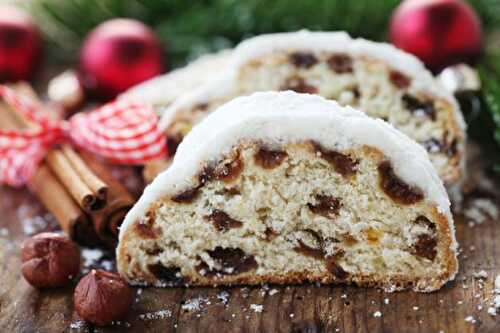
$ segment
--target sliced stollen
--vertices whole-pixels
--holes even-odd
[[[408,288],[425,292],[436,290],[456,275],[457,267],[455,232],[446,192],[424,149],[388,124],[318,96],[288,92],[266,92],[238,98],[221,107],[192,130],[180,145],[171,167],[157,177],[127,216],[121,228],[117,253],[117,262],[119,273],[132,284],[149,284],[157,286],[186,285],[214,285],[317,282],[326,283],[352,283],[395,290]]]
[[[350,105],[364,111],[370,116],[385,120],[425,147],[440,176],[449,185],[460,178],[464,159],[465,126],[461,113],[453,96],[445,90],[417,58],[388,44],[371,42],[363,39],[352,39],[344,32],[319,32],[299,31],[299,32],[262,35],[243,42],[236,48],[225,71],[219,77],[180,97],[163,113],[161,125],[167,132],[173,147],[187,134],[192,127],[220,105],[236,97],[259,91],[280,90],[292,90],[303,93],[318,94],[326,98],[336,100],[343,105]]]
[[[194,89],[211,80],[215,79],[219,74],[222,68],[227,67],[231,54],[231,50],[224,50],[213,54],[204,55],[190,63],[186,66],[172,71],[164,75],[159,76],[144,82],[131,88],[119,96],[118,98],[140,103],[150,103],[161,114],[164,108],[169,105],[181,95]]]

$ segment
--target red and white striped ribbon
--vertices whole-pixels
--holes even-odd
[[[28,119],[38,125],[39,129],[8,130],[0,131],[0,184],[5,184],[16,187],[23,186],[35,173],[38,165],[53,146],[59,143],[66,142],[105,158],[109,161],[122,164],[143,164],[148,161],[163,157],[167,154],[166,138],[164,133],[158,128],[158,117],[149,106],[123,101],[116,101],[105,105],[91,112],[79,113],[67,120],[54,121],[41,112],[36,105],[25,97],[19,95],[8,87],[0,85],[0,96],[4,102]]]

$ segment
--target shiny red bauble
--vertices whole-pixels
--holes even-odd
[[[30,79],[34,73],[39,61],[41,50],[41,39],[38,31],[30,16],[20,9],[9,6],[0,6],[0,82],[24,80]]]
[[[393,14],[390,25],[390,41],[398,47],[417,56],[430,68],[435,71],[460,62],[473,62],[482,52],[482,32],[480,20],[472,8],[462,0],[404,0]]]
[[[146,26],[140,22],[129,19],[114,19],[105,22],[96,27],[88,36],[85,41],[80,56],[80,79],[83,85],[90,93],[102,98],[112,98],[134,85],[160,74],[163,70],[162,53],[160,44],[154,33]]]

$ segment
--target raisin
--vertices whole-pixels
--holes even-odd
[[[255,163],[265,169],[271,169],[279,166],[288,156],[288,155],[285,151],[273,150],[264,147],[260,147],[258,152],[254,155]]]
[[[196,188],[189,189],[182,192],[172,197],[171,200],[177,203],[191,203],[197,196],[199,192],[199,187],[194,187]]]
[[[287,79],[284,84],[281,88],[281,90],[290,90],[294,91],[298,93],[304,93],[315,94],[319,91],[318,90],[317,88],[313,86],[308,84],[303,78],[299,77],[292,77],[288,79]]]
[[[214,226],[218,231],[225,232],[232,228],[239,228],[243,226],[243,223],[230,217],[228,214],[221,210],[215,209],[214,209],[210,215],[206,217],[208,220],[212,222]]]
[[[210,269],[207,264],[203,262],[197,266],[197,271],[204,270],[206,276],[223,275],[234,275],[250,271],[257,268],[257,263],[254,256],[246,254],[243,250],[236,248],[228,248],[216,247],[215,249],[207,252],[222,269]]]
[[[410,79],[405,75],[398,71],[391,71],[389,75],[390,81],[397,87],[401,89],[409,87],[410,83]]]
[[[306,244],[303,240],[299,239],[298,240],[299,245],[293,249],[298,252],[305,256],[311,257],[317,259],[324,259],[325,255],[323,248],[323,240],[320,235],[318,235],[315,231],[307,228],[304,232],[312,236],[314,240],[315,246],[310,246]]]
[[[324,195],[315,195],[316,204],[308,203],[308,208],[314,213],[329,218],[333,218],[337,215],[339,210],[342,205],[339,199],[332,196]]]
[[[244,166],[243,162],[238,155],[236,158],[222,161],[216,167],[210,166],[206,166],[203,170],[198,177],[200,183],[200,187],[213,180],[222,180],[228,182],[233,180],[239,176],[243,170]]]
[[[215,172],[213,167],[211,166],[206,166],[206,168],[205,166],[200,174],[199,173],[198,179],[201,187],[207,183],[211,181],[215,178]]]
[[[265,240],[268,241],[272,241],[278,234],[275,230],[269,227],[267,227],[264,232],[265,236]]]
[[[163,283],[170,285],[176,285],[183,282],[183,278],[180,273],[180,267],[171,266],[167,267],[159,263],[153,264],[148,265],[148,270],[159,280]]]
[[[383,161],[378,167],[380,178],[380,186],[387,195],[394,201],[401,204],[407,205],[414,204],[422,200],[424,197],[421,190],[417,188],[412,187],[401,180],[394,172],[391,163],[387,161]]]
[[[345,54],[335,54],[337,55],[332,55],[327,61],[329,68],[339,74],[349,73],[353,72],[353,62],[351,57]]]
[[[349,156],[332,150],[327,150],[317,143],[313,141],[313,146],[316,151],[319,152],[321,157],[327,161],[334,167],[335,171],[346,177],[349,177],[353,175],[357,172],[357,165],[359,164],[359,160],[353,159]]]
[[[155,256],[156,256],[163,252],[163,250],[157,246],[155,246],[152,248],[145,249],[145,251],[148,255]]]
[[[316,57],[313,54],[305,52],[296,52],[289,55],[289,59],[291,63],[297,67],[308,68],[309,68],[316,64],[318,61]]]
[[[299,246],[295,247],[294,251],[298,252],[305,256],[311,257],[317,259],[323,259],[324,257],[324,253],[322,249],[319,249],[308,246],[301,240],[298,240]]]
[[[432,101],[421,101],[417,98],[408,94],[404,94],[402,98],[403,103],[406,109],[408,109],[412,114],[417,113],[422,113],[431,118],[434,122],[436,119],[436,111],[433,105]]]
[[[344,270],[333,258],[329,258],[326,262],[326,267],[329,272],[338,279],[342,281],[348,278],[349,274],[349,273]]]
[[[167,140],[167,145],[168,155],[169,157],[173,157],[175,154],[177,150],[178,146],[182,140],[182,137],[168,137]]]
[[[227,181],[231,181],[235,179],[240,175],[243,170],[244,166],[243,162],[238,155],[235,159],[221,163],[215,168],[214,173],[215,179],[220,180]]]
[[[417,236],[417,241],[414,246],[414,251],[415,255],[428,259],[432,261],[434,260],[437,254],[436,245],[437,247],[437,241],[436,237],[426,234],[421,234]]]
[[[423,225],[429,228],[430,230],[435,231],[437,226],[426,217],[422,215],[421,215],[416,218],[415,223],[418,224]]]
[[[198,103],[195,107],[196,110],[201,111],[206,111],[208,109],[209,105],[208,103]]]
[[[159,233],[159,230],[155,228],[154,227],[155,216],[153,212],[149,212],[145,215],[146,216],[136,223],[134,228],[136,233],[139,237],[148,239],[153,239],[157,237]]]
[[[432,138],[421,142],[421,143],[426,150],[430,153],[437,153],[441,152],[443,148],[442,143],[438,140],[434,138]]]
[[[447,156],[451,157],[457,154],[458,150],[458,141],[456,137],[449,145],[446,149],[446,152]]]

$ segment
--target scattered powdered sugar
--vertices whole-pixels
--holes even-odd
[[[476,323],[476,319],[473,316],[469,315],[471,316],[467,316],[465,319],[465,321],[469,323],[474,324]]]
[[[109,256],[110,255],[100,249],[81,248],[81,254],[83,261],[83,267],[82,272],[85,273],[89,272],[93,268],[103,269],[109,271],[113,270],[114,266],[114,263],[112,259],[108,259]]]
[[[226,291],[222,291],[218,294],[217,295],[217,299],[220,300],[225,306],[228,302],[229,296],[230,296],[228,292]]]
[[[494,202],[490,199],[486,198],[478,198],[473,200],[469,203],[466,208],[464,214],[470,225],[471,224],[481,224],[489,220],[496,220],[499,215],[498,209]]]
[[[188,300],[181,306],[182,310],[189,311],[196,311],[200,310],[202,305],[208,301],[208,299],[200,296],[199,297]]]
[[[381,311],[377,311],[373,313],[373,317],[378,318],[382,317],[382,313]]]
[[[48,222],[41,216],[33,216],[35,217],[30,217],[21,219],[21,222],[24,234],[29,235],[33,235],[41,232],[47,229],[48,227]]]
[[[492,316],[496,316],[497,312],[495,307],[488,307],[488,311],[487,309],[488,314]]]
[[[7,237],[9,234],[9,230],[6,228],[0,228],[0,236],[3,237]]]
[[[251,309],[256,313],[261,313],[263,310],[263,305],[257,304],[252,304],[250,305],[250,309]]]
[[[497,275],[495,279],[495,289],[500,291],[500,275]]]
[[[487,272],[484,270],[480,270],[482,271],[474,272],[474,274],[473,274],[475,278],[480,279],[486,279],[488,276]]]
[[[139,315],[139,319],[146,321],[149,320],[153,320],[170,318],[172,316],[172,312],[169,310],[165,309],[163,310],[159,310],[154,312],[150,312],[142,314]]]
[[[384,299],[384,304],[386,304],[386,305],[390,303],[390,300],[387,298]]]
[[[267,293],[271,296],[272,296],[279,292],[280,291],[276,289],[272,289]]]
[[[89,267],[96,264],[102,258],[104,254],[102,250],[98,249],[95,249],[83,248],[81,252],[81,253],[83,260],[83,266],[88,268]]]
[[[81,320],[79,320],[72,322],[70,325],[70,329],[80,329],[84,328],[86,324],[85,321]]]

